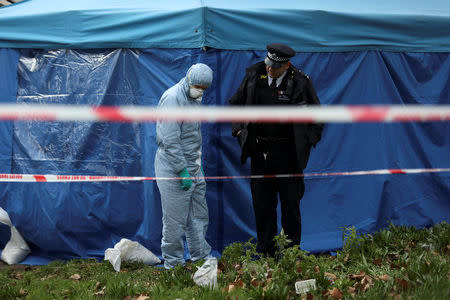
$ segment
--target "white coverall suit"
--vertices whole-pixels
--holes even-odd
[[[205,238],[209,221],[208,210],[205,196],[206,190],[206,183],[204,179],[196,177],[202,176],[201,163],[202,139],[200,122],[162,122],[158,121],[156,127],[158,149],[155,158],[155,173],[157,177],[178,177],[181,171],[186,168],[190,175],[195,177],[189,190],[183,190],[180,185],[180,180],[156,180],[161,196],[163,222],[161,249],[165,268],[171,268],[177,265],[185,265],[183,236],[185,235],[192,261],[197,261],[210,256],[211,248]],[[212,72],[207,65],[198,64],[191,67],[183,79],[164,93],[159,102],[158,107],[170,107],[199,106],[201,101],[189,97],[189,85],[202,84],[202,72],[209,70],[212,79]],[[189,74],[195,66],[200,65],[195,74]]]

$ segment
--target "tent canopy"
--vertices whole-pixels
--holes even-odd
[[[200,48],[204,46],[220,49],[237,50],[264,50],[268,40],[290,44],[298,52],[322,52],[376,50],[422,52],[450,52],[450,2],[445,0],[413,1],[400,0],[396,1],[382,0],[374,2],[351,0],[347,1],[321,0],[310,2],[287,0],[275,2],[253,0],[245,1],[178,0],[164,1],[148,1],[144,0],[126,1],[101,0],[95,1],[82,0],[73,1],[28,0],[12,5],[0,8],[0,48]]]
[[[30,0],[0,8],[0,102],[106,105],[156,105],[163,91],[180,80],[192,64],[202,62],[214,69],[214,81],[202,100],[205,105],[225,106],[243,78],[246,67],[264,59],[266,43],[281,42],[291,45],[298,53],[290,62],[310,76],[322,105],[379,104],[450,104],[450,2],[446,0],[421,1],[417,0],[382,0],[370,2],[355,0],[279,1],[275,4],[259,1],[192,1],[186,0],[158,1],[88,0],[68,1]],[[140,182],[68,183],[0,183],[0,206],[8,212],[13,223],[30,246],[33,254],[24,263],[42,263],[42,259],[68,259],[76,257],[99,257],[123,237],[138,241],[160,256],[161,228],[161,206],[158,187],[154,181]],[[302,222],[302,249],[314,252],[329,251],[342,247],[342,228],[354,225],[358,231],[373,232],[391,223],[421,227],[449,220],[450,172],[430,174],[404,174],[368,176],[335,176],[306,178],[306,192],[301,202]],[[0,122],[0,173],[31,174],[137,176],[154,176],[153,162],[156,150],[154,123],[28,122]],[[448,168],[450,161],[450,122],[406,123],[390,124],[326,124],[322,140],[312,152],[305,174],[382,169],[426,168]],[[250,189],[248,180],[218,180],[207,182],[207,197],[210,220],[207,237],[214,250],[219,251],[232,242],[245,241],[256,235]],[[249,175],[250,164],[241,165],[239,161],[239,145],[230,133],[230,123],[206,123],[202,125],[203,147],[202,163],[207,176]],[[9,233],[0,227],[0,250],[9,238]],[[214,48],[203,51],[202,46]]]

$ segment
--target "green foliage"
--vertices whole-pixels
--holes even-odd
[[[363,235],[359,234],[354,226],[352,226],[347,228],[343,228],[343,249],[342,247],[343,252],[357,252],[361,250],[361,246],[367,239],[368,238]]]
[[[169,270],[159,267],[151,267],[137,262],[123,262],[121,272],[115,272],[109,262],[86,259],[72,260],[67,262],[55,261],[45,266],[17,269],[6,267],[0,269],[0,299],[113,299],[136,298],[141,294],[154,300],[161,299],[300,299],[293,288],[297,280],[315,279],[317,289],[308,293],[315,299],[334,299],[330,294],[333,289],[340,291],[344,299],[450,299],[450,225],[444,222],[429,228],[418,229],[413,227],[390,225],[386,228],[372,234],[358,232],[354,226],[343,229],[343,248],[334,256],[327,254],[310,254],[296,246],[288,248],[289,240],[283,231],[274,239],[277,249],[275,258],[260,256],[256,250],[256,245],[252,239],[244,243],[234,243],[225,248],[219,262],[218,288],[214,289],[199,287],[194,283],[192,276],[203,261]]]
[[[0,289],[0,299],[15,299],[19,297],[20,297],[20,288],[16,286],[8,285],[3,284]]]

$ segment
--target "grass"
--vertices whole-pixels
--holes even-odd
[[[259,256],[252,241],[244,243],[234,243],[225,248],[218,264],[218,286],[214,289],[197,286],[191,278],[201,263],[191,264],[168,271],[162,268],[147,266],[138,262],[124,262],[119,273],[115,272],[109,262],[99,262],[94,259],[82,259],[65,262],[56,261],[44,266],[30,266],[20,270],[12,267],[0,270],[0,299],[182,299],[385,299],[450,299],[450,225],[444,222],[430,228],[418,229],[411,227],[390,225],[386,230],[382,230],[374,234],[360,234],[352,227],[343,229],[344,247],[334,256],[324,254],[312,255],[295,247],[286,249],[287,237],[282,233],[275,238],[279,249],[276,259]],[[297,280],[315,279],[317,288],[305,294],[297,295],[294,286]]]

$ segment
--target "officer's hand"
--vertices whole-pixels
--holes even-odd
[[[188,190],[191,188],[192,184],[192,179],[190,179],[191,175],[188,173],[187,168],[185,168],[180,172],[179,177],[183,178],[181,180],[181,188],[184,190]]]
[[[248,135],[248,131],[246,129],[243,129],[239,130],[239,131],[237,135],[238,141],[242,149],[243,147]]]

